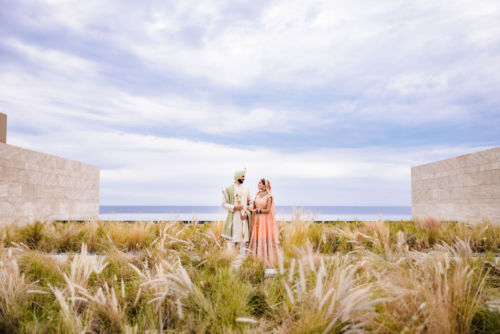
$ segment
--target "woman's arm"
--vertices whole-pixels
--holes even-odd
[[[273,200],[272,196],[269,196],[266,202],[266,207],[262,209],[260,209],[260,213],[269,213],[270,209],[271,211],[272,201]]]

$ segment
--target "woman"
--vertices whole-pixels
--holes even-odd
[[[267,268],[273,268],[278,259],[278,253],[279,237],[275,217],[275,210],[274,199],[271,190],[271,186],[269,180],[261,179],[258,184],[259,191],[256,196],[254,204],[254,209],[252,209],[252,219],[249,249],[254,255],[263,260]]]

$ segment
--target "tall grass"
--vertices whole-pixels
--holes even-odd
[[[226,248],[221,237],[222,222],[201,225],[166,222],[157,224],[112,222],[66,223],[37,223],[20,227],[12,225],[0,227],[0,332],[38,332],[99,333],[184,332],[233,333],[357,333],[366,331],[384,333],[490,333],[500,321],[500,313],[492,306],[500,296],[500,266],[494,256],[500,245],[500,227],[489,224],[470,225],[459,223],[442,223],[429,218],[415,222],[371,222],[318,224],[301,218],[297,212],[294,222],[279,222],[281,248],[277,278],[265,278],[263,262],[251,256],[244,258]],[[67,258],[53,258],[58,252],[67,252]]]
[[[10,249],[6,252],[2,252],[0,259],[0,327],[5,332],[13,332],[18,330],[19,324],[22,320],[24,315],[24,309],[28,303],[29,299],[29,294],[39,292],[37,286],[38,281],[28,281],[23,273],[12,249]]]

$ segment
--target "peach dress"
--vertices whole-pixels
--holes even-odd
[[[278,257],[279,236],[275,219],[274,198],[269,193],[261,198],[257,195],[254,204],[256,209],[262,209],[266,208],[267,201],[270,196],[272,198],[271,209],[268,213],[263,213],[259,214],[255,213],[252,214],[252,219],[249,249],[254,255],[263,260],[265,264],[268,268],[272,268],[276,264]]]

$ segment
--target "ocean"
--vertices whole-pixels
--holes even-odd
[[[290,220],[298,215],[303,219],[318,221],[362,221],[382,219],[395,221],[412,219],[411,210],[411,206],[294,206],[276,206],[276,216],[277,220]],[[215,221],[225,219],[225,210],[219,206],[131,206],[101,205],[99,212],[99,219],[104,220],[145,221],[170,221],[174,220],[179,221]]]

